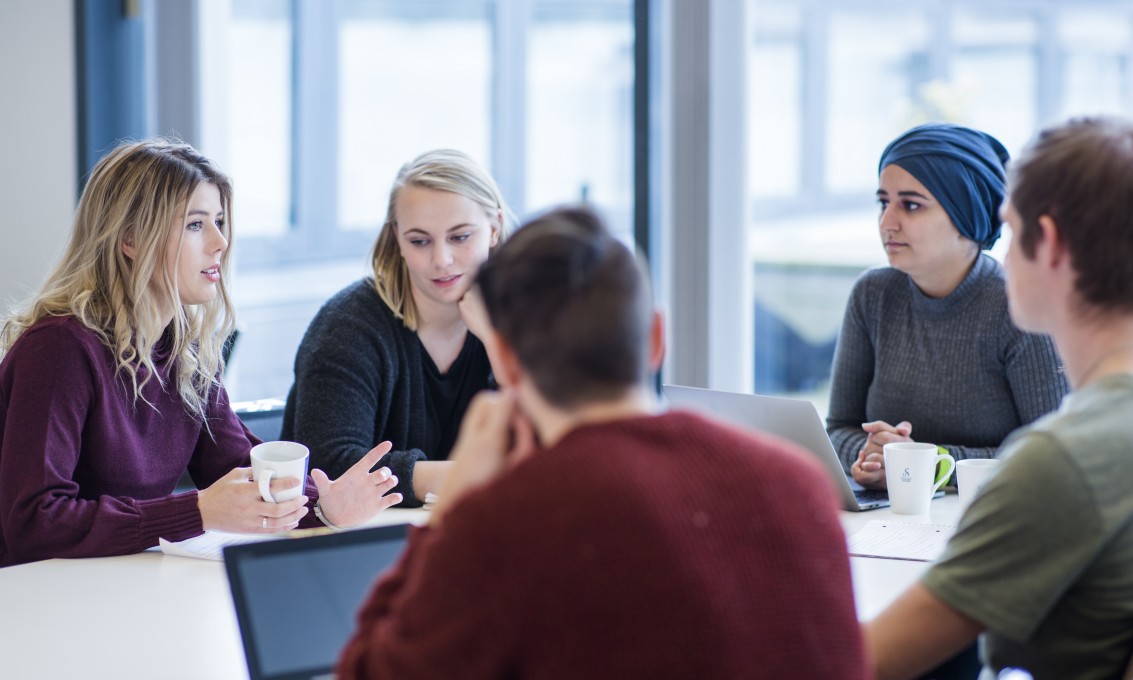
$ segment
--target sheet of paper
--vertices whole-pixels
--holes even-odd
[[[223,560],[223,550],[225,546],[258,541],[269,540],[280,537],[278,535],[264,534],[237,534],[214,531],[206,531],[202,535],[179,542],[172,542],[163,538],[159,539],[159,547],[164,554],[177,556],[216,560]]]
[[[941,555],[948,541],[955,531],[955,527],[950,525],[906,523],[888,520],[872,520],[848,539],[848,548],[851,555],[858,556],[920,561],[933,561]]]

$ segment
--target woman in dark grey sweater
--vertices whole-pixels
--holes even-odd
[[[323,468],[333,479],[382,441],[391,440],[394,449],[377,463],[389,467],[400,480],[396,489],[410,505],[420,505],[428,492],[436,490],[448,465],[446,461],[471,396],[490,384],[492,373],[487,351],[476,334],[488,326],[481,307],[469,290],[480,264],[507,235],[510,213],[494,180],[465,154],[450,149],[426,152],[401,168],[390,193],[387,216],[372,252],[373,274],[348,286],[328,301],[315,317],[300,344],[295,363],[295,380],[286,403],[282,437],[302,442],[311,449],[311,466]]]
[[[846,310],[834,359],[828,431],[846,469],[865,486],[885,488],[884,443],[916,440],[945,446],[956,459],[992,457],[1009,432],[1056,408],[1067,387],[1050,338],[1021,332],[1008,315],[1003,268],[983,251],[999,238],[1007,153],[999,142],[985,133],[955,125],[931,124],[914,128],[893,141],[883,153],[879,166],[880,236],[891,266],[867,271],[856,283]]]

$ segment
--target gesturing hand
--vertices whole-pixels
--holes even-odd
[[[471,402],[462,423],[459,435],[450,456],[453,466],[446,476],[429,522],[436,525],[451,506],[471,490],[484,485],[499,475],[508,467],[526,458],[537,448],[533,426],[518,407],[513,391],[505,389],[498,392],[481,391]]]
[[[401,493],[387,493],[396,486],[398,479],[385,467],[369,472],[379,459],[391,450],[392,444],[387,440],[375,447],[337,479],[333,481],[320,469],[311,470],[311,476],[319,492],[319,504],[327,520],[338,527],[350,527],[363,523],[382,511],[402,501]]]
[[[308,499],[304,496],[278,503],[268,503],[261,498],[258,487],[252,480],[251,468],[235,468],[198,494],[198,505],[204,529],[240,533],[272,533],[294,529],[309,510],[305,506]],[[301,485],[303,481],[296,477],[271,479],[270,488],[273,496],[282,491]]]

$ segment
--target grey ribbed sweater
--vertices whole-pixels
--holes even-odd
[[[847,471],[867,439],[861,423],[880,420],[895,424],[903,420],[913,424],[912,439],[946,446],[955,458],[991,458],[1009,432],[1055,409],[1068,388],[1050,338],[1022,332],[1009,320],[1003,269],[996,260],[982,253],[965,279],[949,296],[937,300],[924,295],[906,274],[888,267],[869,270],[860,277],[851,294],[835,351],[827,429]]]

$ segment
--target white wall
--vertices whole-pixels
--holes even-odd
[[[77,140],[73,0],[37,0],[33,2],[0,2],[0,22],[4,36],[0,43],[0,145],[0,313],[6,313],[12,301],[22,299],[40,285],[62,249],[70,227],[77,191]]]

